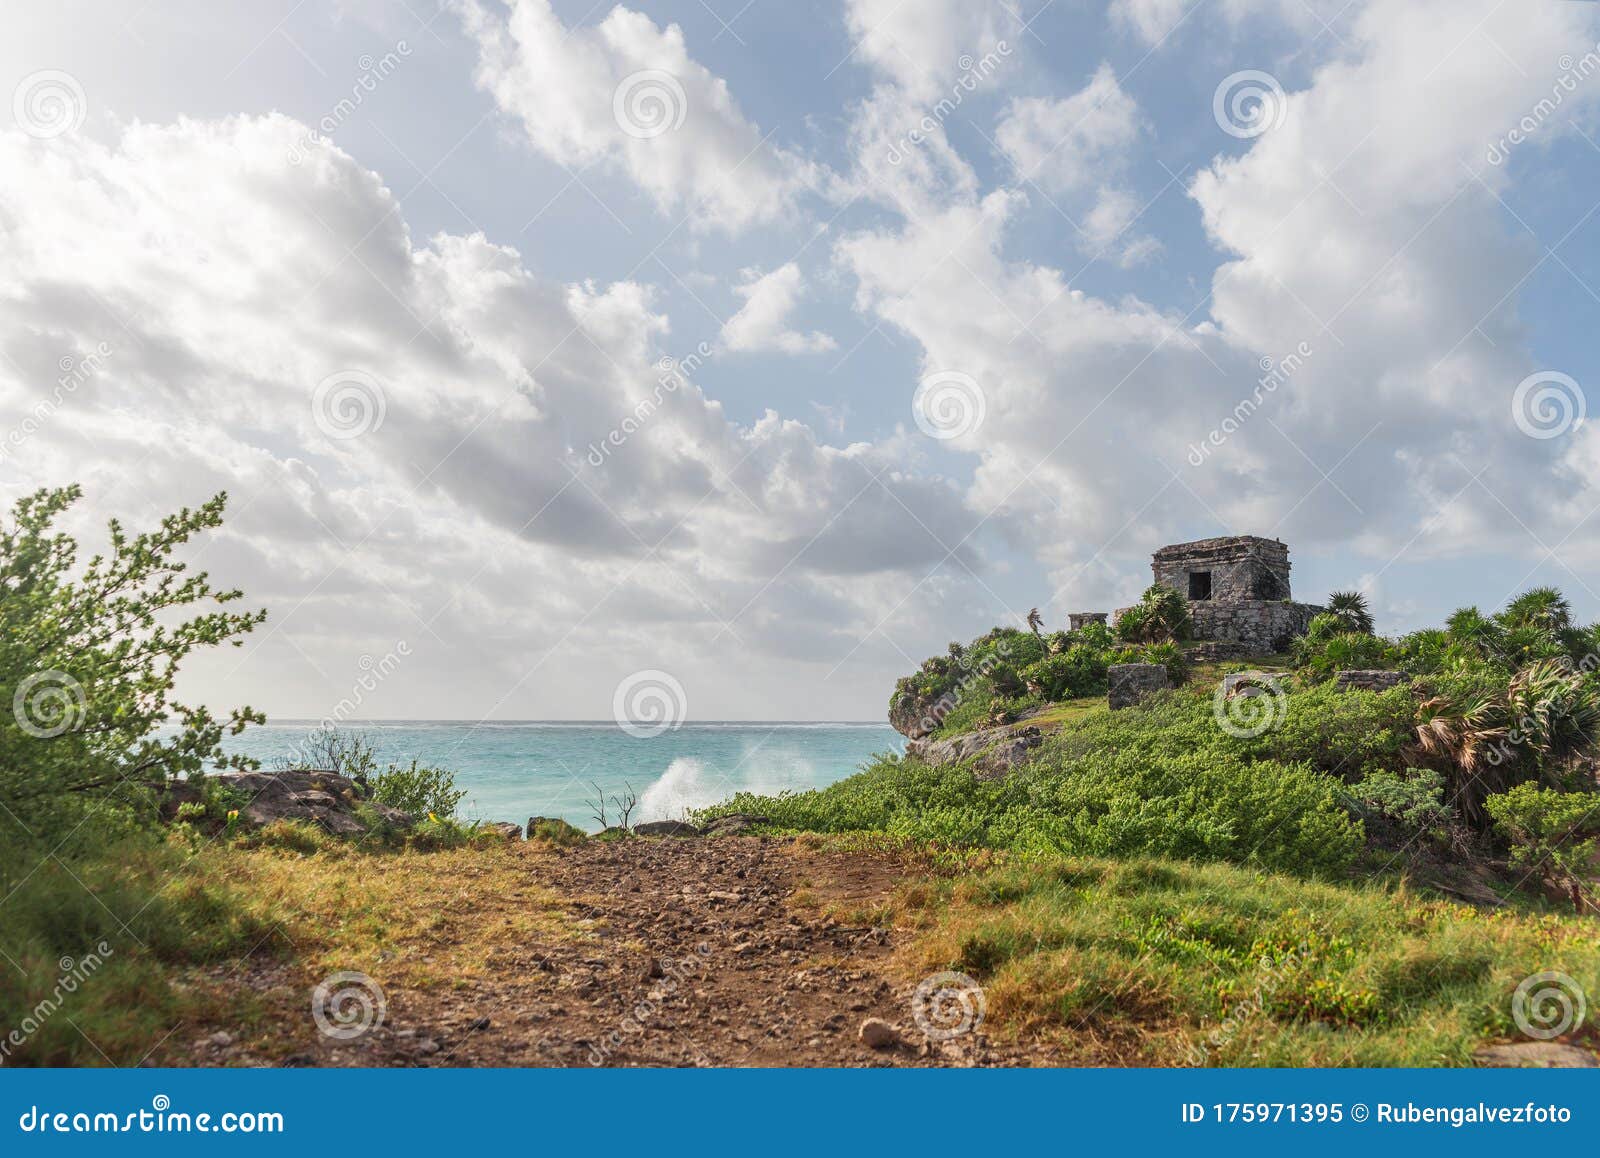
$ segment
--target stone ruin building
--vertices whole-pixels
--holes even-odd
[[[1186,597],[1199,652],[1219,658],[1235,655],[1272,653],[1286,650],[1291,640],[1304,634],[1312,617],[1324,608],[1291,601],[1289,550],[1284,542],[1250,535],[1206,539],[1161,547],[1152,558],[1153,581],[1177,590]],[[1096,618],[1104,622],[1104,614],[1085,612],[1068,616],[1073,629]],[[1127,608],[1112,613],[1113,624]]]

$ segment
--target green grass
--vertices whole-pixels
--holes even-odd
[[[1332,885],[1226,865],[1198,865],[1159,861],[1013,857],[1000,869],[905,886],[901,904],[924,931],[910,952],[909,971],[961,970],[984,984],[991,1027],[999,1032],[1058,1037],[1066,1046],[1131,1064],[1305,1066],[1466,1065],[1483,1041],[1518,1036],[1511,1017],[1511,993],[1529,975],[1551,969],[1570,975],[1590,994],[1600,990],[1600,934],[1591,920],[1529,912],[1486,912],[1417,896],[1400,886]]]
[[[259,905],[249,904],[174,847],[131,841],[103,850],[102,855],[71,864],[52,858],[10,885],[0,921],[0,1036],[0,1042],[6,1065],[62,1065],[137,1064],[178,1022],[204,1008],[206,996],[171,984],[174,970],[255,952],[271,953],[285,944],[278,922]],[[245,989],[236,1000],[247,1006],[253,996]]]
[[[1084,696],[1075,700],[1063,700],[1058,703],[1048,704],[1038,715],[1029,717],[1024,723],[1048,732],[1078,723],[1099,712],[1108,711],[1105,696]]]

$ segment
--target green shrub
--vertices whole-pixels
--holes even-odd
[[[1106,691],[1107,670],[1110,656],[1104,651],[1081,644],[1071,644],[1059,653],[1049,655],[1023,669],[1021,673],[1028,691],[1048,702],[1100,694]]]
[[[77,486],[36,492],[15,502],[10,523],[0,527],[0,703],[18,710],[0,713],[0,891],[31,869],[43,852],[68,860],[96,852],[101,811],[115,813],[112,830],[155,821],[153,785],[216,763],[249,763],[221,755],[221,740],[262,718],[246,707],[219,721],[208,711],[171,700],[177,666],[194,650],[236,642],[264,619],[264,612],[235,613],[226,606],[242,597],[239,591],[215,589],[204,572],[189,574],[179,556],[190,539],[220,525],[226,496],[166,517],[157,530],[131,535],[112,520],[109,552],[80,563],[77,542],[54,528],[82,492]]]
[[[1293,642],[1290,650],[1292,662],[1307,679],[1328,680],[1338,671],[1356,669],[1386,669],[1395,667],[1393,650],[1388,641],[1366,632],[1349,629],[1350,616],[1322,612],[1310,621],[1306,634]]]
[[[373,800],[404,811],[416,817],[454,818],[461,800],[467,796],[467,790],[455,788],[455,772],[422,763],[414,759],[407,765],[391,764],[371,776],[369,783]]]
[[[1371,773],[1350,788],[1350,795],[1358,808],[1393,820],[1407,829],[1419,832],[1433,832],[1441,830],[1451,823],[1455,813],[1444,801],[1445,782],[1442,774],[1429,770],[1408,770],[1403,773],[1379,769]]]
[[[1150,644],[1134,649],[1126,649],[1114,656],[1112,663],[1136,662],[1158,664],[1166,668],[1167,675],[1175,687],[1186,682],[1192,669],[1187,654],[1178,643],[1171,639],[1162,642]]]
[[[1592,881],[1596,854],[1600,847],[1600,794],[1585,792],[1564,792],[1542,788],[1530,782],[1514,786],[1504,793],[1488,797],[1484,805],[1499,831],[1509,840],[1514,863],[1550,873],[1580,887]]]
[[[366,791],[370,800],[399,809],[418,819],[430,816],[454,820],[459,804],[469,793],[455,787],[455,772],[412,759],[409,764],[381,763],[371,740],[365,733],[329,728],[312,733],[293,755],[280,758],[276,763],[283,769],[327,771],[352,779]]]
[[[1146,589],[1138,603],[1123,612],[1115,626],[1117,636],[1123,641],[1138,644],[1185,640],[1192,636],[1192,625],[1185,596],[1173,588],[1157,583]]]
[[[584,842],[588,837],[584,831],[562,819],[540,817],[532,819],[526,835],[528,840],[544,841],[559,847],[566,847]]]
[[[1227,859],[1309,873],[1333,872],[1348,865],[1362,844],[1361,826],[1336,802],[1334,781],[1305,765],[1250,759],[1234,751],[1175,744],[1172,752],[1095,746],[1086,752],[1048,742],[1037,757],[1001,779],[980,778],[964,767],[930,767],[918,761],[883,757],[854,777],[819,790],[768,797],[745,793],[700,814],[703,819],[729,811],[759,811],[781,828],[828,832],[881,831],[920,841],[1102,855],[1157,855],[1200,860]]]

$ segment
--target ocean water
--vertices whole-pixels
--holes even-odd
[[[876,753],[903,751],[904,738],[884,724],[711,722],[688,724],[647,737],[632,736],[613,723],[372,721],[343,723],[342,730],[364,734],[383,761],[416,759],[455,770],[458,787],[469,791],[459,811],[465,819],[525,822],[532,815],[559,817],[592,831],[598,827],[588,802],[597,796],[596,784],[607,799],[608,820],[616,820],[609,798],[630,786],[640,801],[632,820],[678,819],[689,809],[715,803],[743,790],[769,794],[821,787],[850,775]],[[225,741],[227,751],[259,758],[266,768],[304,744],[315,725],[308,721],[282,721],[250,729]]]

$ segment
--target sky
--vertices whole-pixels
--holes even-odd
[[[895,678],[946,644],[1041,610],[1047,625],[1135,600],[1159,545],[1230,533],[1288,542],[1297,599],[1360,588],[1386,634],[1434,624],[1462,603],[1490,609],[1539,582],[1561,586],[1585,621],[1600,616],[1600,437],[1585,419],[1600,360],[1600,5],[1574,0],[907,0],[704,0],[625,7],[533,0],[249,0],[233,3],[61,0],[8,15],[0,59],[0,328],[0,487],[8,501],[43,486],[84,485],[69,528],[94,550],[113,515],[136,527],[226,490],[228,523],[191,557],[270,616],[242,647],[193,659],[179,687],[189,701],[251,705],[277,717],[600,719],[661,708],[688,719],[882,719]]]

